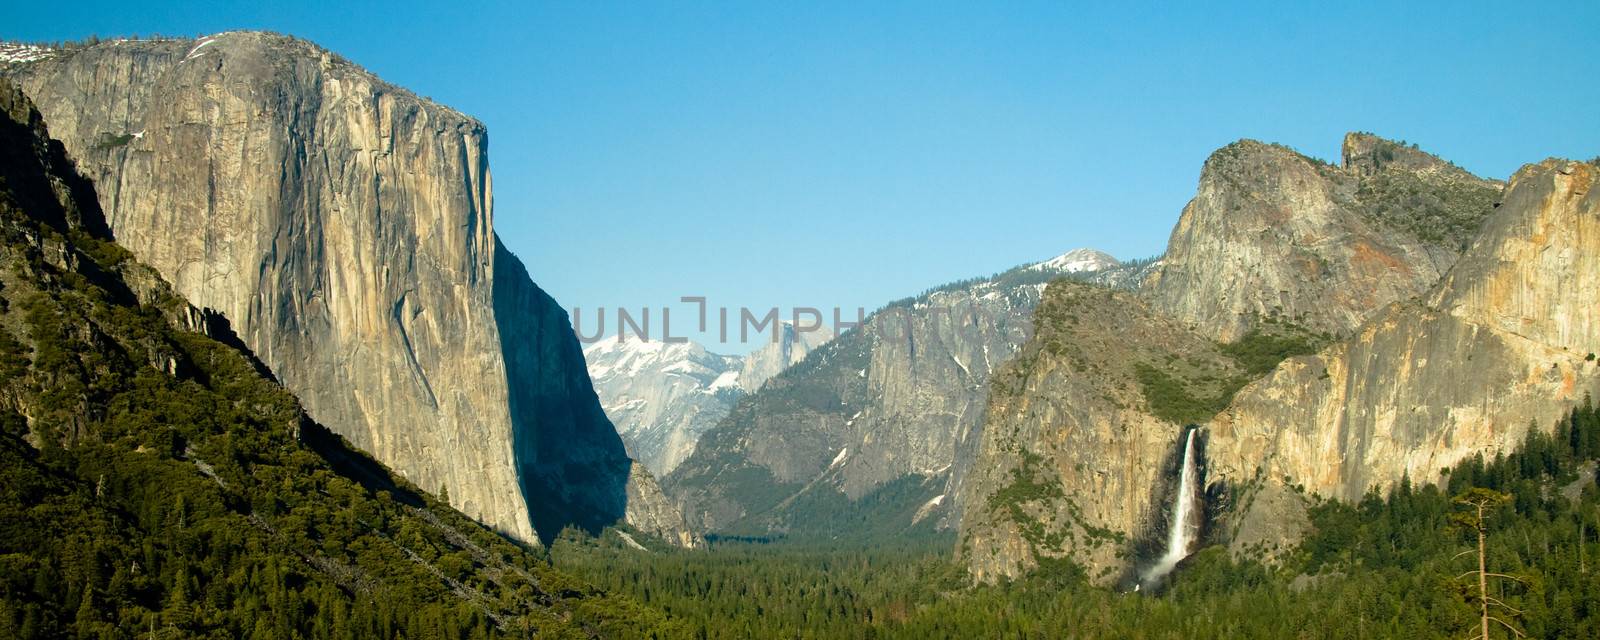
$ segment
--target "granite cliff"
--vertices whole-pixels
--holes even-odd
[[[118,241],[161,273],[187,298],[228,318],[243,341],[304,404],[308,413],[420,486],[447,489],[455,507],[526,543],[556,535],[562,526],[617,521],[638,505],[625,505],[628,483],[652,481],[630,471],[631,464],[588,383],[576,339],[561,309],[536,287],[494,234],[487,131],[478,121],[391,85],[327,50],[299,40],[264,33],[230,32],[194,40],[114,41],[47,52],[0,68],[30,95],[85,174],[97,185],[100,203]],[[672,522],[665,512],[651,522]]]
[[[745,535],[896,536],[909,529],[952,528],[960,508],[958,488],[976,452],[989,378],[1031,335],[1031,316],[1045,283],[1082,266],[1098,268],[1116,264],[1102,254],[1081,253],[1073,259],[1022,266],[998,275],[950,284],[886,306],[769,381],[755,394],[742,398],[723,421],[703,435],[694,452],[664,482],[691,522],[707,531]]]
[[[1210,462],[1215,479],[1243,489],[1229,535],[1234,551],[1271,550],[1297,538],[1302,519],[1295,516],[1300,493],[1354,501],[1371,489],[1386,490],[1407,476],[1414,483],[1439,482],[1441,469],[1478,453],[1490,458],[1520,444],[1530,428],[1549,430],[1563,413],[1588,394],[1600,392],[1600,314],[1593,301],[1600,290],[1600,197],[1592,189],[1600,168],[1588,163],[1548,160],[1519,170],[1480,236],[1438,285],[1421,299],[1389,305],[1348,338],[1314,355],[1287,360],[1266,378],[1244,389],[1210,425]]]
[[[583,584],[399,477],[311,419],[239,341],[221,315],[191,305],[156,273],[111,240],[92,183],[83,177],[19,89],[0,79],[0,478],[0,553],[6,565],[0,636],[15,638],[114,637],[160,624],[159,634],[177,637],[415,636],[436,633],[441,625],[474,636],[588,637],[594,628],[625,629],[637,636],[665,633],[662,616]],[[283,585],[292,585],[295,605],[284,605]]]
[[[1384,304],[1421,294],[1435,283],[1477,231],[1499,187],[1412,147],[1355,132],[1345,138],[1343,165],[1329,165],[1281,146],[1243,140],[1218,150],[1205,163],[1196,195],[1180,216],[1160,266],[1144,281],[1143,290],[1156,310],[1190,324],[1204,334],[1223,341],[1237,340],[1264,319],[1289,320],[1316,332],[1343,335]]]
[[[987,582],[1023,574],[1046,558],[1068,558],[1085,567],[1099,582],[1111,581],[1132,563],[1143,534],[1163,526],[1159,498],[1167,492],[1165,471],[1171,466],[1187,408],[1168,397],[1175,394],[1210,399],[1225,396],[1245,370],[1217,344],[1180,323],[1152,312],[1149,304],[1132,293],[1065,281],[1050,284],[1034,314],[1035,335],[994,376],[975,463],[964,486],[959,552],[975,579]]]
[[[1019,575],[1046,558],[1067,558],[1082,564],[1101,582],[1124,578],[1151,553],[1177,467],[1184,425],[1212,423],[1200,433],[1212,520],[1208,540],[1236,539],[1238,549],[1292,544],[1304,522],[1299,500],[1282,477],[1327,497],[1352,498],[1409,472],[1420,481],[1460,456],[1517,442],[1531,419],[1544,425],[1582,385],[1561,373],[1576,360],[1522,344],[1502,347],[1486,331],[1428,317],[1449,315],[1424,308],[1454,297],[1435,291],[1438,282],[1479,282],[1492,264],[1522,263],[1516,284],[1499,284],[1502,298],[1520,301],[1535,281],[1570,287],[1574,282],[1540,252],[1574,253],[1536,233],[1544,248],[1482,257],[1531,198],[1510,194],[1496,212],[1502,187],[1407,145],[1364,134],[1349,134],[1339,167],[1320,162],[1280,146],[1244,140],[1217,151],[1205,164],[1196,196],[1183,211],[1164,257],[1148,266],[1134,296],[1054,284],[1033,318],[1039,331],[993,386],[975,475],[966,485],[960,551],[974,576],[984,581]],[[1516,323],[1540,316],[1567,327],[1557,306],[1530,312],[1523,303]],[[1428,409],[1450,383],[1459,406]],[[1462,377],[1468,359],[1501,373]],[[1406,372],[1428,366],[1438,376],[1425,383]],[[1456,428],[1496,435],[1460,437]],[[1415,341],[1442,343],[1418,350]]]

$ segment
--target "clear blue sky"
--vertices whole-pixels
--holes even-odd
[[[1414,142],[1484,176],[1505,177],[1521,164],[1549,156],[1590,157],[1600,153],[1600,4],[1587,2],[1519,6],[1461,3],[1368,8],[1273,2],[1225,7],[1075,7],[1060,3],[569,3],[471,8],[389,2],[333,8],[224,2],[171,5],[13,2],[0,9],[0,38],[39,40],[149,33],[194,34],[241,28],[270,29],[312,39],[393,81],[479,117],[490,127],[498,231],[543,286],[569,307],[675,305],[681,295],[706,295],[713,305],[874,307],[930,286],[1093,245],[1125,259],[1159,254],[1209,152],[1241,136],[1279,142],[1334,160],[1344,131],[1361,129]]]

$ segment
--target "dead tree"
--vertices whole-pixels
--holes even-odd
[[[1510,502],[1511,495],[1483,488],[1473,487],[1455,497],[1454,502],[1464,510],[1452,515],[1452,522],[1459,527],[1476,532],[1478,568],[1457,576],[1457,580],[1476,574],[1478,585],[1478,597],[1481,615],[1480,633],[1469,640],[1490,640],[1491,621],[1510,631],[1517,638],[1526,637],[1524,633],[1502,618],[1491,614],[1490,606],[1510,612],[1514,616],[1523,612],[1488,594],[1488,582],[1490,578],[1504,579],[1523,582],[1521,578],[1505,574],[1490,572],[1487,568],[1487,518],[1492,510]],[[1456,556],[1468,555],[1473,552],[1469,549]]]

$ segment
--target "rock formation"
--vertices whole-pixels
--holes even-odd
[[[1348,135],[1343,166],[1330,166],[1280,146],[1244,140],[1218,150],[1205,163],[1196,197],[1184,208],[1161,264],[1143,286],[1155,309],[1192,325],[1206,335],[1225,341],[1237,340],[1263,319],[1289,320],[1316,332],[1343,335],[1384,304],[1418,295],[1438,280],[1479,226],[1498,190],[1497,186],[1417,150],[1364,134]]]
[[[592,381],[609,418],[617,427],[630,455],[658,476],[670,473],[692,452],[699,437],[726,416],[739,397],[759,389],[772,375],[803,359],[806,354],[832,337],[825,328],[798,333],[790,323],[782,323],[779,342],[766,342],[747,356],[713,354],[697,343],[646,340],[630,335],[623,339],[611,336],[584,347],[584,355]]]
[[[467,116],[385,83],[359,67],[309,43],[265,33],[231,32],[194,40],[114,41],[63,50],[0,68],[24,87],[97,189],[117,240],[162,273],[182,295],[229,318],[242,339],[303,402],[310,414],[422,487],[445,488],[459,509],[525,542],[555,535],[561,525],[622,518],[628,479],[630,463],[588,384],[577,343],[561,309],[538,289],[495,237],[486,129]]]
[[[746,393],[758,392],[766,381],[788,368],[804,360],[809,353],[826,343],[834,337],[832,330],[822,327],[807,331],[800,331],[789,321],[780,321],[777,330],[777,340],[765,342],[741,360],[738,377],[738,385]]]
[[[948,285],[918,297],[890,304],[770,381],[759,392],[740,401],[723,422],[703,435],[695,451],[666,481],[668,489],[681,503],[687,519],[708,531],[733,531],[754,536],[774,533],[835,535],[864,525],[887,531],[920,523],[951,528],[960,506],[958,487],[976,451],[989,377],[1031,334],[1031,316],[1045,282],[1067,274],[1058,268],[1037,269],[1029,265],[989,278]],[[871,503],[878,514],[860,513],[860,523],[840,524],[841,512]]]
[[[0,78],[0,476],[0,511],[6,568],[0,635],[16,638],[116,635],[160,623],[164,635],[184,637],[427,635],[447,627],[467,636],[589,637],[595,628],[633,630],[639,636],[661,635],[662,617],[574,579],[399,477],[311,419],[230,331],[225,317],[191,305],[155,272],[112,241],[95,193],[20,89]],[[275,606],[267,616],[261,607],[289,584],[305,606]],[[162,567],[181,567],[178,582],[161,581]],[[242,579],[270,567],[274,580]],[[12,617],[20,602],[28,613]]]
[[[1600,168],[1588,163],[1549,160],[1522,168],[1511,181],[1502,203],[1477,240],[1426,299],[1390,305],[1346,340],[1312,356],[1287,360],[1267,378],[1247,387],[1211,425],[1211,455],[1216,477],[1238,486],[1280,494],[1287,485],[1321,497],[1354,500],[1373,487],[1384,491],[1405,476],[1418,483],[1439,481],[1440,470],[1477,453],[1490,457],[1518,446],[1531,428],[1549,429],[1564,412],[1587,394],[1600,392],[1600,367],[1591,354],[1600,351],[1600,310],[1593,302],[1600,291],[1600,196],[1592,188]],[[1242,500],[1246,512],[1236,517],[1235,551],[1295,540],[1293,526],[1285,531],[1283,510],[1252,509],[1250,500]]]
[[[1063,281],[1051,284],[1034,314],[1035,336],[994,376],[977,459],[964,486],[959,553],[976,579],[986,582],[1022,574],[1045,558],[1068,558],[1084,566],[1097,581],[1108,582],[1127,569],[1140,535],[1165,529],[1159,500],[1164,494],[1165,473],[1176,469],[1175,446],[1183,424],[1152,409],[1150,370],[1168,371],[1185,392],[1200,396],[1221,395],[1242,371],[1216,344],[1178,322],[1155,314],[1144,301],[1130,293]]]
[[[1186,208],[1165,254],[1137,291],[1149,304],[1056,284],[1035,316],[1039,332],[998,379],[1019,382],[994,385],[975,477],[967,483],[961,552],[974,576],[986,580],[1018,575],[1044,558],[1072,558],[1104,582],[1124,574],[1144,557],[1169,493],[1182,424],[1200,422],[1215,528],[1207,539],[1232,541],[1234,550],[1271,553],[1291,546],[1306,525],[1303,492],[1349,500],[1408,475],[1416,482],[1436,481],[1440,469],[1476,452],[1491,454],[1518,445],[1532,423],[1546,429],[1563,410],[1597,385],[1588,352],[1597,349],[1592,294],[1597,282],[1594,197],[1587,195],[1593,165],[1553,161],[1521,170],[1502,196],[1500,187],[1414,148],[1363,134],[1346,136],[1342,167],[1327,166],[1283,148],[1246,141],[1225,147],[1207,161],[1196,198]],[[1273,364],[1273,359],[1321,343],[1322,351]],[[1055,298],[1079,301],[1063,321]]]

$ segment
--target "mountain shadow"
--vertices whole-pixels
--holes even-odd
[[[623,519],[627,504],[627,488],[632,462],[626,454],[622,440],[604,412],[590,382],[579,343],[566,314],[559,304],[531,280],[524,265],[496,238],[493,289],[494,309],[506,371],[514,447],[520,483],[539,539],[548,546],[569,525],[593,534]]]

